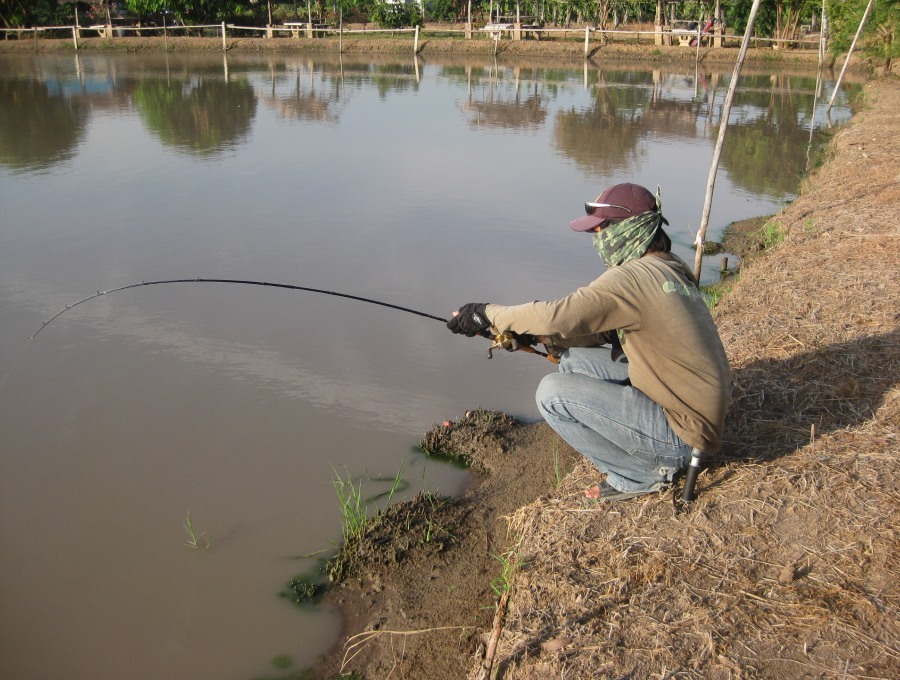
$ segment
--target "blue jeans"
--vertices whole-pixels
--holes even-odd
[[[609,348],[573,348],[563,353],[559,366],[559,372],[545,376],[540,383],[536,395],[537,406],[547,422],[559,435],[607,476],[607,483],[622,491],[651,490],[672,479],[673,475],[688,464],[691,449],[670,427],[660,406],[628,382],[628,363],[623,355],[613,362]]]

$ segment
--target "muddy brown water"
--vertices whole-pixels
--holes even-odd
[[[247,678],[309,666],[336,638],[340,623],[334,611],[294,606],[278,593],[340,540],[341,517],[333,484],[337,475],[361,484],[367,498],[387,491],[399,470],[405,481],[397,499],[425,490],[455,495],[468,483],[465,471],[424,458],[414,447],[431,424],[480,405],[534,420],[533,386],[551,366],[533,356],[500,354],[488,363],[484,341],[453,337],[436,320],[332,296],[232,284],[191,283],[151,286],[105,295],[73,308],[28,340],[53,314],[98,290],[157,279],[201,277],[272,281],[362,295],[443,317],[465,301],[515,302],[560,296],[601,272],[596,252],[566,226],[606,184],[629,180],[660,187],[676,250],[690,259],[691,228],[696,228],[730,68],[681,66],[505,65],[479,60],[412,61],[293,55],[0,55],[0,563],[4,576],[0,589],[0,675],[7,677]],[[717,186],[712,221],[718,231],[734,220],[772,212],[792,197],[828,122],[814,103],[815,74],[749,71],[742,81]],[[847,118],[846,93],[842,93],[830,122]],[[186,546],[188,516],[202,546]]]

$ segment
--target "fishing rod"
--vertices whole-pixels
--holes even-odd
[[[227,283],[268,287],[302,291],[329,295],[385,307],[446,323],[447,319],[411,308],[360,296],[324,289],[288,284],[252,280],[196,277],[190,278],[143,281],[111,289],[96,292],[72,304],[68,305],[42,324],[42,325],[28,340],[33,339],[52,322],[66,312],[79,305],[104,295],[135,288],[154,285],[182,283]],[[492,358],[493,349],[503,349],[509,351],[523,351],[544,357],[553,362],[553,357],[532,347],[519,336],[511,333],[502,333],[495,336],[486,331],[481,334],[493,342],[488,351],[488,359]]]

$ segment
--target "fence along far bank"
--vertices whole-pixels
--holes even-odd
[[[71,39],[76,51],[84,39],[98,38],[114,43],[116,38],[181,36],[186,37],[221,37],[223,51],[228,49],[228,39],[249,38],[301,41],[336,36],[339,40],[344,36],[391,37],[411,35],[413,52],[418,52],[420,38],[460,38],[493,42],[495,53],[500,41],[545,40],[584,41],[584,56],[588,57],[592,45],[603,45],[616,42],[690,48],[709,47],[738,47],[742,37],[718,31],[703,33],[699,27],[693,31],[656,26],[651,30],[600,29],[587,25],[580,27],[549,27],[517,22],[500,24],[492,23],[479,28],[469,24],[431,24],[421,28],[357,28],[340,25],[336,27],[314,22],[288,22],[282,25],[258,26],[244,26],[223,22],[219,24],[188,25],[136,26],[106,24],[86,26],[69,25],[2,29],[6,39],[32,40],[37,51],[38,39]],[[819,36],[811,35],[804,38],[790,40],[752,36],[750,46],[790,47],[816,49],[819,45]]]

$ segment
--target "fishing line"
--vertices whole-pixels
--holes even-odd
[[[268,287],[302,291],[330,295],[385,307],[446,323],[447,319],[410,308],[360,296],[323,289],[287,284],[249,280],[196,277],[198,278],[145,281],[97,292],[65,307],[45,322],[28,340],[32,340],[51,323],[66,312],[79,305],[104,295],[135,288],[154,285],[181,283],[228,283]],[[25,344],[19,352],[0,382],[0,390],[2,390],[12,372],[21,359],[29,344]]]

